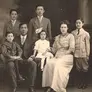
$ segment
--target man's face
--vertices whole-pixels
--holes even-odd
[[[14,38],[14,35],[11,33],[9,33],[9,35],[8,33],[6,37],[7,41],[12,42]]]
[[[43,6],[38,6],[36,10],[37,16],[42,16],[45,11],[44,10]]]
[[[24,25],[21,25],[20,29],[21,35],[25,36],[27,34],[28,30],[27,24],[22,24]]]
[[[12,11],[10,15],[10,16],[12,20],[16,20],[18,16],[17,12],[16,11]]]

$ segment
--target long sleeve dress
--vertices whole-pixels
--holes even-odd
[[[57,36],[53,45],[53,50],[55,53],[55,57],[49,60],[46,64],[43,72],[42,85],[44,87],[50,87],[56,91],[57,92],[66,92],[66,87],[68,83],[69,78],[69,74],[73,66],[73,56],[70,52],[70,54],[66,54],[67,51],[74,52],[75,47],[75,43],[74,36],[72,34],[68,34],[65,36],[59,35]]]

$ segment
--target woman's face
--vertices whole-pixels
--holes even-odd
[[[67,24],[61,24],[60,29],[61,32],[64,36],[67,32],[68,28]]]
[[[76,20],[76,28],[78,29],[82,28],[83,24],[84,25],[82,21],[80,20]]]

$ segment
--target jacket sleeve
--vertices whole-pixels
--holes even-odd
[[[51,28],[51,23],[49,19],[48,22],[47,28],[48,34],[48,35],[50,42],[52,39]]]
[[[3,33],[3,40],[5,40],[5,36],[7,31],[7,23],[4,24]]]
[[[85,38],[85,43],[86,41],[85,46],[86,44],[86,51],[88,57],[90,54],[90,35],[88,33]]]
[[[28,36],[31,37],[32,40],[32,36],[33,32],[32,34],[33,27],[33,24],[32,19],[31,19],[28,26],[29,27]]]
[[[16,43],[18,55],[19,56],[21,57],[22,55],[22,50],[18,44]]]
[[[4,57],[9,58],[11,57],[10,53],[8,53],[7,47],[4,45],[2,45],[1,50]]]

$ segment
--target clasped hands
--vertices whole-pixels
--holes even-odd
[[[11,59],[18,60],[24,60],[19,56],[10,56]]]

